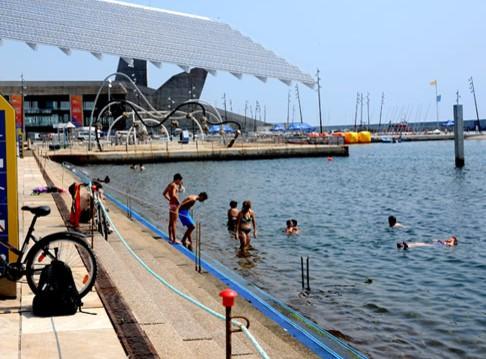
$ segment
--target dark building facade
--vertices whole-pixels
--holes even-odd
[[[72,122],[78,127],[89,125],[96,95],[102,85],[102,81],[0,81],[0,92],[12,105],[16,111],[17,126],[22,127],[24,122],[26,132],[52,132],[54,124]],[[199,99],[203,89],[207,74],[204,69],[193,69],[189,72],[183,72],[174,76],[158,89],[147,88],[147,62],[142,60],[135,60],[131,63],[127,63],[123,58],[119,60],[118,71],[130,77],[155,108],[162,110],[166,110],[190,99]],[[124,76],[118,75],[110,85],[103,88],[94,116],[96,120],[100,110],[107,104],[109,100],[124,99],[130,100],[145,107],[138,94],[129,83]],[[101,118],[102,125],[106,129],[110,120],[120,115],[124,109],[119,106],[113,106],[108,113]]]
[[[16,111],[17,127],[22,128],[22,117],[24,120],[26,133],[53,132],[53,126],[59,123],[66,123],[70,121],[77,127],[89,125],[96,95],[103,83],[99,81],[0,81],[0,92],[12,105]],[[157,89],[147,87],[147,62],[142,60],[134,60],[130,63],[120,58],[117,71],[127,75],[157,110],[170,110],[190,99],[200,99],[208,73],[204,69],[196,68],[176,74]],[[94,109],[94,119],[96,120],[99,112],[110,100],[125,99],[146,107],[139,94],[124,76],[117,75],[110,86],[104,86],[99,99],[97,108]],[[242,126],[244,131],[253,131],[263,123],[252,118],[225,111],[220,111],[224,119],[238,121]],[[113,105],[108,112],[104,112],[100,122],[104,130],[108,128],[110,121],[122,114],[126,109],[120,106]],[[116,127],[123,130],[126,124],[121,120]]]

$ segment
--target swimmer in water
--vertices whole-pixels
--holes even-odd
[[[404,228],[404,226],[402,224],[398,223],[396,217],[394,216],[389,216],[388,219],[388,223],[390,228]]]
[[[284,231],[287,235],[298,234],[300,230],[297,225],[297,221],[294,219],[288,219],[286,223],[286,227],[284,230]]]
[[[404,241],[400,243],[397,243],[397,249],[402,249],[407,250],[411,248],[428,247],[442,246],[449,247],[457,246],[458,244],[458,240],[456,236],[452,236],[445,240],[440,240],[434,241],[430,243],[420,242],[408,242],[408,243]]]
[[[298,234],[300,231],[300,227],[299,229],[297,220],[293,219],[291,219],[292,224],[293,228],[293,234]]]

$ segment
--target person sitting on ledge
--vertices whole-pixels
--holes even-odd
[[[394,216],[389,216],[388,219],[389,227],[392,228],[404,228],[404,226],[402,224],[398,223],[396,217]]]
[[[397,249],[402,249],[407,250],[411,248],[426,247],[442,246],[450,247],[457,246],[458,244],[458,240],[456,236],[452,236],[445,240],[437,240],[430,243],[420,242],[408,242],[408,243],[404,241],[400,243],[397,243]]]

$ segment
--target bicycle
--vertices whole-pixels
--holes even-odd
[[[101,183],[105,183],[107,184],[111,181],[107,175],[104,180],[97,178],[92,180],[91,190],[92,202],[91,200],[92,211],[91,213],[97,214],[92,217],[93,222],[92,223],[93,225],[106,241],[108,240],[108,235],[112,233],[112,231],[108,221],[106,217],[104,209],[101,203],[102,197],[100,190],[102,187]]]
[[[8,263],[4,256],[0,256],[0,277],[4,277],[12,281],[17,282],[25,275],[29,286],[33,293],[37,295],[39,281],[42,270],[54,260],[59,260],[63,262],[72,269],[73,276],[80,298],[84,297],[92,288],[96,279],[97,271],[97,263],[93,252],[85,241],[85,236],[79,233],[71,232],[59,232],[48,235],[42,238],[38,238],[33,235],[35,225],[38,218],[49,215],[51,211],[49,206],[43,206],[35,207],[23,206],[21,211],[30,211],[34,216],[28,230],[20,250],[9,244],[0,242],[1,245],[17,256],[17,260],[12,263]],[[29,244],[31,240],[35,243],[29,249]]]

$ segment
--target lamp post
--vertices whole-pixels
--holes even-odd
[[[358,109],[358,108],[360,101],[360,95],[358,91],[356,101],[355,115],[354,124],[354,130],[356,133],[357,125]]]
[[[247,115],[248,105],[248,101],[245,101],[244,119],[244,131],[247,132],[248,132],[247,129]]]
[[[25,113],[24,105],[25,101],[25,94],[24,89],[25,91],[26,87],[24,84],[24,77],[22,72],[21,77],[21,96],[22,100],[21,105],[21,109],[22,129],[22,133],[20,146],[21,146],[19,153],[20,158],[23,158],[23,150],[24,142],[26,138],[26,134]]]
[[[317,75],[316,73],[317,79],[317,83],[318,101],[319,115],[320,131],[321,135],[323,132],[322,116],[321,103],[321,95],[320,88],[321,90],[320,81],[320,71],[321,70],[317,69]]]
[[[299,89],[297,83],[295,86],[296,94],[298,102],[300,117],[300,122],[303,123],[303,118],[301,102],[300,97]]]
[[[382,117],[384,101],[384,91],[382,94],[381,100],[380,113],[378,129],[378,132],[380,132],[381,127]]]
[[[111,77],[108,81],[108,101],[109,105],[108,110],[108,116],[111,116],[111,104],[110,106],[111,100],[111,92],[112,84],[112,80]]]
[[[167,104],[169,113],[171,110],[172,103],[173,104],[175,104],[175,101],[169,96],[167,99]],[[170,135],[172,141],[173,131],[172,120],[171,122]]]
[[[435,90],[436,111],[436,116],[437,126],[439,126],[439,103],[441,99],[441,97],[438,93],[438,81],[436,80],[434,80],[430,82],[431,87],[432,86],[434,86]]]
[[[225,113],[225,121],[227,121],[227,108],[226,97],[226,93],[224,93],[223,96],[224,111]]]
[[[287,106],[287,128],[289,127],[290,117],[290,110],[291,94],[289,89],[288,93]]]
[[[26,88],[24,81],[24,77],[22,72],[21,77],[21,93],[22,101],[21,105],[22,117],[22,135],[25,136],[25,114],[24,107],[25,97],[25,93],[24,91]]]
[[[367,129],[369,132],[370,122],[370,113],[369,109],[370,101],[369,91],[367,94]]]
[[[477,102],[475,90],[473,79],[472,75],[469,79],[470,88],[471,92],[472,93],[474,98],[475,108],[477,119],[477,129],[481,134],[481,129],[479,116]]]

